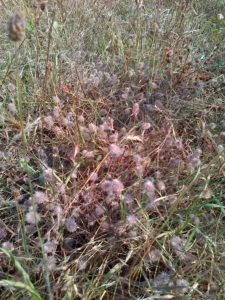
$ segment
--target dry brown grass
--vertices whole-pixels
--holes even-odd
[[[1,299],[76,299],[223,299],[224,285],[223,261],[224,179],[224,75],[223,53],[224,21],[216,15],[221,12],[221,2],[216,3],[210,15],[203,2],[185,1],[174,3],[167,1],[144,1],[144,7],[137,8],[135,1],[55,1],[31,2],[19,0],[14,4],[26,17],[26,38],[17,45],[9,41],[5,29],[13,10],[11,1],[1,1],[2,40],[0,54],[1,65],[0,140],[0,207],[1,223],[0,234],[1,248],[0,289]]]

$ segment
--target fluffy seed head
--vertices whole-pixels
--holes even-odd
[[[95,213],[97,217],[99,217],[105,214],[103,213],[105,212],[103,208],[101,207],[103,206],[98,205],[95,210]]]
[[[56,249],[56,245],[55,243],[51,241],[46,241],[48,242],[44,243],[43,248],[44,248],[44,252],[47,253],[54,253]]]
[[[46,194],[44,192],[40,191],[36,191],[33,196],[34,200],[35,203],[39,204],[48,202],[48,198]]]
[[[110,229],[110,225],[107,221],[103,221],[100,225],[100,229],[102,232],[106,232]]]
[[[83,150],[82,153],[82,155],[86,158],[93,158],[94,156],[94,152],[92,151]]]
[[[107,115],[107,110],[105,109],[101,109],[99,112],[102,117]]]
[[[96,133],[97,131],[97,126],[95,124],[91,123],[88,125],[88,127],[90,132],[92,133]]]
[[[109,147],[109,151],[111,156],[117,158],[121,156],[122,156],[122,155],[124,152],[124,150],[117,145],[115,144],[111,144]]]
[[[148,130],[151,126],[151,124],[149,123],[143,123],[141,127],[143,131],[144,130]]]
[[[144,187],[144,191],[147,193],[154,193],[155,189],[155,187],[152,181],[149,180],[145,182]]]
[[[56,262],[57,264],[56,258],[53,256],[48,256],[45,262],[45,264],[47,267],[48,271],[55,271],[56,267]]]
[[[169,274],[165,272],[162,272],[156,276],[153,283],[153,286],[156,287],[160,288],[164,287],[165,288],[166,286],[170,286],[172,285],[171,278]]]
[[[158,87],[158,85],[154,82],[150,82],[150,85],[153,90],[156,90]]]
[[[137,221],[137,218],[133,215],[128,215],[126,219],[127,222],[129,226],[133,226],[136,225]]]
[[[160,179],[157,183],[157,189],[161,192],[166,190],[166,188],[165,183],[161,180]]]
[[[77,230],[77,226],[76,222],[74,218],[67,218],[65,221],[65,226],[68,232],[72,233],[76,231]]]
[[[57,216],[57,218],[62,218],[63,214],[63,210],[61,206],[57,205],[55,206],[54,206],[52,210],[53,210],[53,215]]]
[[[138,115],[140,111],[140,108],[138,103],[135,103],[133,106],[132,111],[132,115],[136,118]]]
[[[155,263],[159,261],[161,258],[161,253],[158,249],[154,249],[150,251],[148,257],[148,258],[151,263]]]
[[[88,129],[89,128],[83,127],[85,126],[80,126],[80,130],[85,141],[89,139],[90,139],[90,133]]]
[[[194,153],[193,156],[197,158],[199,158],[201,156],[202,152],[203,151],[199,148],[197,148]]]
[[[39,222],[40,222],[41,218],[39,214],[37,212],[33,211],[29,211],[26,215],[25,218],[27,223],[31,224],[35,224]]]
[[[104,192],[108,193],[112,192],[112,182],[109,180],[104,180],[101,184],[101,188]]]
[[[98,180],[98,174],[96,172],[92,172],[90,176],[90,181],[95,182]]]
[[[169,202],[170,204],[174,204],[175,203],[179,200],[178,199],[176,195],[168,195],[165,200]]]
[[[53,115],[55,119],[58,119],[60,116],[60,110],[57,106],[53,108]]]
[[[178,289],[178,293],[183,294],[188,293],[189,289],[189,285],[188,281],[187,281],[183,279],[177,279],[176,282],[176,288]]]
[[[114,128],[114,121],[111,117],[108,117],[104,118],[104,121],[102,125],[102,129],[105,131],[112,131]]]
[[[53,102],[57,105],[60,105],[60,101],[61,102],[59,97],[58,96],[54,96],[53,98]]]
[[[6,242],[2,243],[2,248],[6,249],[8,251],[13,251],[14,250],[14,246],[13,243],[9,242]]]
[[[139,178],[142,178],[144,174],[144,167],[141,165],[136,165],[135,170],[136,173]]]
[[[31,235],[35,233],[37,229],[35,225],[33,224],[28,224],[30,225],[26,225],[25,228],[25,232],[29,235]]]
[[[201,162],[201,160],[200,159],[196,157],[197,158],[193,158],[191,162],[192,167],[195,168],[199,166],[200,166]]]
[[[118,179],[113,179],[112,181],[110,180],[105,180],[101,183],[101,187],[104,192],[108,193],[108,195],[113,195],[113,194],[118,196],[121,195],[122,191],[124,190],[124,186],[120,180]],[[111,202],[111,198],[109,201]]]
[[[45,181],[50,183],[51,182],[55,181],[54,180],[53,171],[51,168],[48,168],[44,169],[43,173]]]
[[[63,136],[64,134],[63,130],[61,130],[63,129],[58,126],[54,126],[53,128],[52,126],[52,130],[56,136],[57,137],[59,138]]]
[[[133,161],[134,161],[136,165],[140,165],[143,161],[142,157],[138,154],[134,154],[136,155],[133,155]]]
[[[49,130],[51,130],[52,129],[54,125],[54,121],[52,117],[52,116],[49,115],[49,116],[44,117],[43,122],[44,120],[45,127]]]
[[[175,236],[171,238],[170,243],[172,248],[175,253],[179,252],[183,252],[184,250],[185,244],[185,240],[184,240],[177,236]]]
[[[14,103],[12,102],[7,105],[8,109],[11,113],[16,114],[17,113],[17,109]]]
[[[115,133],[109,136],[109,142],[112,143],[117,143],[118,141],[118,135],[119,137],[118,132],[115,132]]]
[[[80,115],[78,118],[78,119],[80,123],[84,123],[85,120],[84,116]]]
[[[122,183],[119,179],[113,179],[112,182],[112,188],[114,193],[118,195],[120,195],[124,189],[124,185]]]

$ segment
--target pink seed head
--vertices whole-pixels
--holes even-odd
[[[117,158],[121,156],[122,156],[122,155],[124,152],[124,150],[117,145],[115,144],[111,144],[109,147],[109,151],[111,156]]]
[[[152,181],[149,180],[145,182],[144,187],[144,191],[147,193],[154,193],[155,189],[155,187]]]
[[[135,103],[133,106],[132,111],[132,115],[136,118],[138,115],[140,111],[140,108],[138,103]]]

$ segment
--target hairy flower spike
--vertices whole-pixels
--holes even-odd
[[[188,281],[187,281],[183,279],[177,279],[176,282],[176,289],[177,289],[179,294],[184,294],[188,293],[190,286],[189,288],[189,284]]]
[[[2,248],[3,248],[8,251],[12,252],[14,250],[14,246],[13,243],[9,242],[6,242],[2,243]]]
[[[143,159],[139,154],[135,154],[134,156],[133,154],[133,161],[134,161],[136,165],[140,165],[143,161]]]
[[[113,131],[114,129],[114,120],[110,117],[106,117],[102,125],[103,130],[108,131]]]
[[[49,130],[51,130],[52,129],[54,125],[54,121],[52,117],[53,116],[48,115],[50,116],[46,116],[43,121],[44,121],[45,127]]]
[[[118,142],[118,138],[119,136],[118,132],[115,132],[115,133],[109,136],[109,142],[112,143],[117,143]]]
[[[54,96],[53,99],[53,101],[56,105],[60,105],[61,102],[59,97],[58,96]]]
[[[56,249],[56,243],[51,241],[47,241],[47,242],[43,244],[44,252],[47,253],[54,253]]]
[[[48,198],[46,194],[44,192],[40,191],[36,191],[33,196],[34,200],[35,203],[39,204],[48,202]]]
[[[105,180],[101,183],[101,187],[103,191],[108,193],[112,191],[112,182],[109,180]]]
[[[122,183],[119,179],[113,179],[112,181],[110,180],[105,180],[101,183],[101,187],[103,191],[107,193],[110,197],[114,194],[115,195],[120,196],[120,195],[124,189],[124,185]],[[108,201],[111,201],[111,197],[110,200]]]
[[[83,150],[82,153],[82,155],[86,158],[93,158],[94,156],[94,152],[92,151]]]
[[[98,180],[98,174],[96,172],[92,172],[90,176],[90,181],[95,182]]]
[[[8,36],[10,40],[17,42],[19,42],[23,40],[25,36],[25,26],[26,24],[25,19],[22,13],[18,12],[19,13],[15,13],[10,19],[8,25]]]
[[[9,103],[7,107],[8,107],[8,109],[12,114],[16,114],[17,113],[17,109],[14,103],[12,102],[10,103]]]
[[[142,178],[144,174],[144,167],[141,165],[136,165],[135,169],[136,175],[140,178]]]
[[[157,249],[153,249],[149,252],[148,257],[148,258],[151,263],[155,263],[159,261],[160,260],[162,255],[161,256],[161,252]]]
[[[111,144],[109,147],[110,155],[113,157],[117,158],[123,155],[124,151],[124,150],[117,145],[115,144]]]
[[[53,170],[50,168],[46,168],[46,170],[45,168],[43,172],[44,178],[46,181],[46,182],[50,183],[54,181],[54,179]]]
[[[59,119],[60,115],[60,110],[57,106],[53,108],[53,115],[55,119]]]
[[[83,124],[85,120],[85,119],[83,115],[80,115],[78,118],[79,122]]]
[[[159,180],[156,185],[157,185],[157,189],[161,192],[165,191],[166,189],[165,183],[161,180]]]
[[[54,256],[48,256],[47,259],[46,259],[44,264],[47,266],[48,271],[55,271],[56,267],[57,260],[56,259]]]
[[[144,191],[147,193],[154,193],[155,191],[155,187],[152,181],[149,180],[145,182],[144,187]]]
[[[28,212],[25,216],[26,222],[30,224],[34,224],[39,223],[41,219],[40,215],[36,212],[31,210],[31,211]]]
[[[72,233],[76,231],[77,229],[77,225],[74,218],[67,218],[65,221],[65,226],[68,232]]]
[[[173,286],[173,284],[171,280],[171,276],[167,273],[166,272],[162,272],[158,274],[155,278],[153,282],[153,286],[156,288],[161,288],[159,289],[165,288],[169,286]]]
[[[128,215],[126,219],[127,222],[129,226],[135,226],[137,223],[137,218],[133,215]]]
[[[99,205],[98,205],[95,210],[95,213],[97,217],[99,217],[103,215],[104,215],[105,211],[103,208],[104,207],[102,207]]]
[[[136,118],[138,115],[140,111],[140,108],[138,103],[135,103],[133,106],[132,111],[132,115]]]
[[[112,185],[113,191],[115,194],[120,195],[124,189],[124,185],[122,183],[119,179],[113,179],[112,181]]]
[[[143,131],[148,130],[151,126],[151,124],[149,123],[143,123],[141,127]]]
[[[90,132],[94,134],[97,132],[97,126],[95,124],[91,123],[88,125],[88,127]]]

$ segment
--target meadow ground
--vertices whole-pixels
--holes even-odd
[[[109,300],[142,299],[225,299],[224,195],[225,183],[225,13],[223,0],[186,1],[152,0],[141,1],[129,0],[72,0],[54,1],[0,0],[0,203],[0,300],[19,299]]]

